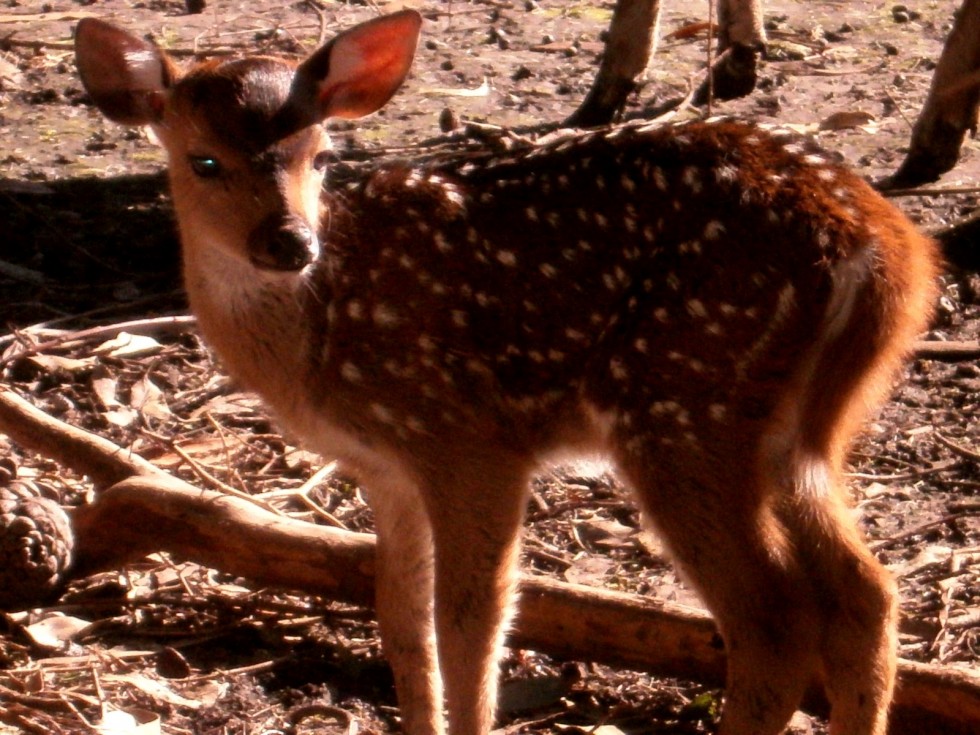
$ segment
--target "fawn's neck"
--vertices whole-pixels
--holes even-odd
[[[302,390],[309,380],[310,330],[315,328],[304,308],[304,301],[316,298],[306,271],[283,273],[261,271],[240,259],[212,247],[198,247],[184,239],[184,273],[186,289],[201,332],[222,359],[230,373],[248,388],[264,396],[285,422],[292,423],[308,402]]]
[[[367,441],[358,427],[328,411],[322,397],[331,391],[324,384],[324,341],[329,303],[329,284],[325,273],[311,267],[298,272],[276,273],[259,270],[244,261],[212,248],[200,248],[184,239],[185,285],[205,341],[218,353],[229,373],[247,388],[259,394],[281,423],[313,450],[345,461],[347,467],[365,476],[381,476],[394,470],[392,458]]]

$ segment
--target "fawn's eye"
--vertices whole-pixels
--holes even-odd
[[[312,164],[314,169],[318,171],[324,171],[332,158],[333,152],[329,150],[318,152],[315,156]]]
[[[200,178],[215,178],[222,174],[222,167],[220,163],[216,158],[209,156],[190,156],[189,160],[192,171]]]

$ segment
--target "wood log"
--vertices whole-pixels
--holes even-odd
[[[913,351],[914,356],[918,358],[952,362],[963,360],[972,360],[980,357],[980,342],[954,341],[950,342],[932,341],[920,341],[915,343]]]
[[[107,478],[130,466],[132,475],[98,491],[94,502],[72,511],[76,556],[72,571],[77,575],[115,568],[153,551],[163,551],[269,585],[300,590],[356,604],[369,604],[373,598],[373,536],[313,525],[276,515],[245,499],[196,488],[153,467],[107,441],[48,417],[12,392],[0,388],[0,429],[28,448],[43,451],[82,473]],[[708,614],[676,604],[525,575],[520,582],[521,602],[509,643],[562,658],[588,660],[721,686],[724,679],[724,650]],[[901,661],[890,734],[894,735],[966,735],[980,728],[980,674],[973,671]],[[808,699],[808,708],[819,711],[827,706],[816,689]]]

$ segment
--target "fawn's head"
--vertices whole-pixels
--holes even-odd
[[[170,57],[156,45],[93,18],[80,21],[75,38],[77,63],[84,86],[100,110],[110,119],[125,124],[150,126],[168,153],[171,183],[185,248],[210,247],[269,271],[297,271],[313,261],[319,253],[320,194],[330,142],[320,122],[329,117],[356,118],[372,113],[385,104],[404,81],[415,51],[422,18],[414,11],[403,11],[366,22],[339,35],[300,64],[269,57],[207,61],[182,73]]]

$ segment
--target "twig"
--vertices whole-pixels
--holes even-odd
[[[319,0],[306,0],[306,5],[314,10],[319,19],[319,31],[317,45],[318,48],[324,44],[327,38],[328,31],[328,22],[323,8]]]
[[[932,467],[917,469],[907,473],[887,475],[878,475],[871,473],[845,473],[847,478],[878,482],[899,482],[919,479],[923,477],[944,472],[955,469],[963,463],[958,460],[947,460]]]
[[[48,41],[40,40],[27,40],[8,38],[3,42],[10,46],[28,48],[38,52],[46,50],[74,51],[75,47],[73,42]],[[199,51],[192,49],[168,49],[167,54],[174,57],[198,57],[202,58],[233,55],[241,51],[229,48],[218,48]]]
[[[205,674],[193,675],[181,678],[181,682],[196,682],[233,677],[244,674],[262,673],[273,670],[291,657],[284,657],[277,659],[273,659],[246,666],[229,669],[218,668]]]
[[[922,187],[899,189],[893,189],[880,192],[886,198],[910,196],[942,196],[960,194],[971,194],[980,193],[980,187],[974,186],[963,186],[961,187]]]
[[[0,275],[4,276],[13,280],[37,286],[43,285],[46,281],[45,277],[41,272],[0,259]]]
[[[315,514],[328,522],[331,526],[345,530],[349,530],[346,524],[338,518],[327,511],[309,497],[309,493],[325,479],[336,471],[338,464],[335,460],[326,464],[318,470],[298,488],[277,490],[261,493],[251,497],[258,498],[264,501],[281,498],[296,498]]]
[[[62,336],[28,347],[23,351],[0,358],[0,367],[13,360],[41,353],[56,348],[66,349],[92,339],[115,336],[121,331],[142,334],[176,331],[185,331],[196,325],[196,320],[193,316],[178,315],[164,317],[148,318],[98,326],[76,331],[65,332]],[[12,334],[0,336],[0,347],[30,333],[30,328],[26,330],[20,330]]]
[[[969,449],[954,442],[938,432],[934,432],[934,436],[939,443],[945,446],[960,456],[975,462],[980,462],[980,452]]]
[[[948,513],[937,519],[923,523],[894,536],[870,543],[869,546],[873,552],[880,551],[895,545],[910,538],[917,536],[929,530],[946,525],[955,520],[965,517],[969,517],[980,515],[980,510],[973,510],[969,511],[960,511]]]

